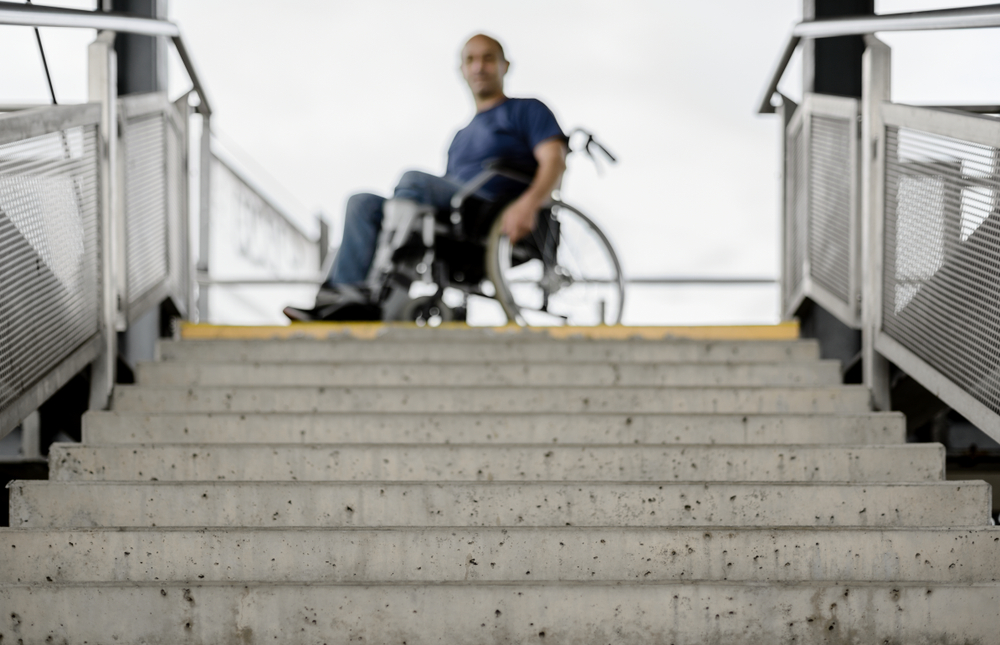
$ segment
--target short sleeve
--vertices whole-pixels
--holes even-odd
[[[535,99],[526,99],[524,103],[523,113],[521,119],[527,143],[532,150],[541,142],[554,137],[566,140],[566,136],[561,129],[552,111],[543,103]]]

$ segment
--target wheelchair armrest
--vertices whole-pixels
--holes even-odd
[[[484,165],[485,169],[494,171],[499,175],[519,182],[528,185],[531,183],[532,179],[524,168],[514,164],[509,160],[501,158],[488,160]]]
[[[502,159],[488,160],[484,165],[484,169],[471,180],[462,186],[451,199],[452,210],[459,210],[465,201],[493,178],[498,176],[507,178],[522,183],[526,186],[530,185],[532,178],[509,165]]]

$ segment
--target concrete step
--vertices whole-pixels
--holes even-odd
[[[858,581],[954,583],[1000,581],[1000,531],[995,527],[951,529],[814,529],[553,527],[332,529],[318,528],[274,529],[0,529],[0,583],[37,583],[191,581],[218,582],[427,582],[568,580],[585,581],[636,581],[727,580],[733,582]]]
[[[566,363],[560,364],[514,363],[488,363],[477,365],[465,363],[377,363],[326,365],[322,364],[161,362],[139,364],[137,383],[144,386],[185,386],[192,385],[221,386],[549,386],[801,386],[836,385],[841,383],[840,364],[836,361],[797,361],[780,363],[699,364],[695,363],[655,364]]]
[[[138,480],[181,481],[493,481],[753,481],[873,482],[936,481],[944,479],[945,451],[941,444],[900,444],[888,446],[704,445],[673,445],[667,446],[578,444],[540,445],[314,444],[90,445],[54,443],[49,452],[49,479],[60,481],[131,481]]]
[[[555,412],[762,413],[854,413],[867,411],[870,393],[862,386],[778,388],[570,388],[548,387],[521,388],[469,387],[407,387],[403,388],[341,387],[170,387],[116,386],[113,406],[115,410],[143,412],[402,412],[425,413],[458,412],[470,413],[518,411],[523,412]]]
[[[380,340],[370,341],[346,340],[214,341],[159,341],[158,352],[160,360],[204,362],[273,362],[301,363],[388,362],[460,362],[478,364],[490,361],[514,361],[538,363],[577,362],[653,363],[672,362],[768,362],[819,359],[818,343],[811,340],[787,341],[693,341],[689,340],[645,341],[556,340],[525,342],[515,339],[499,338],[495,340]]]
[[[918,526],[984,526],[989,522],[991,488],[985,482],[881,483],[853,484],[819,483],[754,483],[446,482],[73,482],[15,481],[9,485],[11,527],[255,526],[327,526],[659,526],[663,527],[726,526]]]
[[[612,414],[600,413],[576,414],[528,413],[436,414],[362,413],[341,414],[275,413],[251,415],[232,413],[148,413],[112,411],[87,412],[83,418],[83,442],[97,444],[127,443],[421,443],[634,443],[647,444],[680,443],[776,444],[785,443],[829,444],[896,444],[905,442],[905,419],[901,414],[875,412],[835,415]]]
[[[797,340],[799,333],[798,323],[767,325],[682,326],[678,327],[652,326],[556,327],[472,327],[456,324],[434,327],[421,327],[407,323],[341,323],[328,322],[305,325],[236,327],[211,325],[196,323],[180,323],[181,338],[192,340],[253,340],[314,339],[330,341],[358,339],[363,340],[432,340],[545,342],[570,339],[583,340],[637,341],[641,340],[674,341],[682,339],[719,340]]]
[[[169,583],[141,583],[0,585],[0,604],[6,612],[0,630],[4,642],[209,643],[220,645],[273,642],[287,645],[352,642],[425,644],[598,643],[632,644],[675,643],[710,645],[773,645],[777,643],[869,643],[959,645],[997,642],[996,608],[1000,602],[1000,584],[844,583],[812,582],[780,584],[683,582],[619,584],[606,582],[377,584]]]

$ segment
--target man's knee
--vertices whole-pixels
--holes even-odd
[[[396,186],[394,193],[394,197],[401,199],[406,199],[422,203],[433,203],[433,191],[430,183],[438,177],[425,172],[414,170],[405,171]]]
[[[383,214],[382,207],[384,203],[385,199],[380,196],[368,193],[359,193],[351,196],[348,201],[346,209],[346,221],[345,225],[348,226],[352,223],[369,223],[380,224],[382,220]]]
[[[403,173],[396,187],[397,191],[401,189],[414,189],[421,188],[426,185],[426,180],[429,175],[425,172],[413,170],[410,170]]]

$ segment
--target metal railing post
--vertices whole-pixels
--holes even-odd
[[[190,91],[174,101],[174,106],[180,116],[179,124],[179,164],[175,169],[181,176],[177,177],[177,192],[175,196],[178,202],[176,213],[179,218],[176,237],[177,243],[176,253],[180,266],[176,267],[177,272],[176,289],[183,294],[184,317],[190,320],[194,320],[195,296],[195,283],[191,259],[190,208],[189,178],[191,153],[190,148],[190,122],[192,111],[190,104]]]
[[[878,410],[890,410],[889,362],[875,350],[875,338],[880,327],[882,300],[885,164],[885,130],[882,118],[882,103],[890,100],[891,82],[891,49],[872,35],[865,36],[867,48],[863,56],[862,133],[862,171],[862,336],[863,382],[870,392],[873,407]]]
[[[798,108],[798,104],[786,96],[781,95],[781,103],[777,110],[780,116],[780,152],[781,194],[779,199],[781,223],[781,250],[782,254],[780,268],[780,306],[784,315],[787,304],[787,299],[793,280],[793,272],[790,266],[792,256],[791,249],[792,241],[789,237],[789,218],[794,211],[790,189],[790,177],[794,176],[795,168],[789,168],[788,145],[789,147],[788,129],[793,116]]]
[[[111,206],[112,225],[110,230],[113,234],[112,255],[115,264],[112,273],[115,279],[116,309],[115,327],[119,333],[128,330],[129,284],[128,259],[129,251],[127,236],[128,219],[126,193],[127,178],[126,167],[128,163],[125,140],[129,135],[127,122],[123,115],[122,105],[117,96],[117,71],[113,95],[115,127],[112,146],[115,150],[110,167],[113,174]]]
[[[41,441],[40,418],[39,412],[35,410],[24,419],[21,424],[21,457],[27,460],[41,459]]]
[[[103,409],[108,406],[115,382],[115,369],[117,357],[117,321],[121,310],[117,285],[118,254],[117,241],[119,224],[116,205],[118,175],[117,60],[114,48],[115,32],[101,31],[88,49],[88,92],[90,101],[100,103],[102,107],[99,131],[100,179],[100,228],[101,284],[102,294],[100,327],[101,345],[99,356],[93,363],[89,409]]]
[[[209,276],[211,185],[211,170],[212,162],[210,117],[208,113],[203,112],[200,146],[199,213],[199,251],[196,275]],[[198,321],[207,323],[209,312],[209,290],[207,284],[200,284],[198,298]]]

